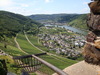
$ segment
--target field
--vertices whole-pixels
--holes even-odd
[[[44,55],[46,56],[41,56],[41,58],[52,64],[61,69],[65,69],[64,68],[69,66],[77,62],[74,60],[72,60],[62,57],[55,56],[51,55],[52,56],[48,55]],[[38,42],[38,38],[35,36],[28,35],[29,40],[36,46],[41,49],[45,51],[49,50],[48,49],[44,47],[41,43]]]
[[[45,51],[46,52],[49,50],[43,46],[42,45],[42,44],[38,42],[38,40],[37,36],[27,35],[29,39],[32,43],[34,46],[33,46],[29,43],[25,37],[25,35],[24,35],[20,33],[21,34],[18,34],[17,38],[17,42],[18,42],[20,46],[23,51],[30,55],[31,54],[44,53],[39,50],[40,49],[41,49]],[[39,57],[41,58],[55,66],[61,69],[63,69],[75,63],[77,63],[77,61],[68,59],[63,57],[51,55],[44,55]],[[7,48],[5,48],[3,47],[3,43],[0,43],[0,48],[3,50],[7,53],[13,56],[16,56],[27,55],[21,51],[21,50],[17,48],[15,43],[8,45],[7,44]],[[51,75],[51,73],[55,73],[54,72],[44,65],[39,71],[41,71],[45,73],[49,72],[48,73],[50,72]],[[14,39],[9,39],[12,40]]]
[[[17,40],[19,44],[22,49],[23,50],[29,54],[34,54],[41,53],[41,51],[40,51],[36,48],[30,45],[28,41],[26,39],[24,35],[20,34],[17,36]]]
[[[61,69],[63,69],[75,63],[77,63],[77,61],[68,59],[63,57],[51,55],[52,56],[48,55],[44,55],[39,57],[41,58],[48,62]],[[29,40],[37,47],[45,51],[47,51],[49,50],[40,43],[39,42],[37,36],[28,35]],[[52,71],[52,70],[45,66],[44,66],[39,70],[42,71],[45,73],[49,73],[50,75],[55,72]]]
[[[15,38],[9,38],[10,43],[8,45],[7,43],[7,48],[2,47],[4,46],[4,42],[0,43],[0,49],[7,53],[8,54],[13,55],[11,56],[15,56],[26,55],[18,49],[15,44],[14,39]]]
[[[48,49],[42,45],[39,41],[37,36],[28,35],[29,40],[33,43],[31,44],[33,44],[37,47],[45,51],[48,51]]]

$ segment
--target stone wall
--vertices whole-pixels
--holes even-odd
[[[83,55],[85,59],[86,62],[89,63],[97,65],[100,65],[100,0],[91,0],[94,2],[89,3],[89,5],[91,13],[89,15],[88,13],[87,25],[88,27],[90,32],[88,32],[88,34],[86,38],[86,43],[84,47]]]

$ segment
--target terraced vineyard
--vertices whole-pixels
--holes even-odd
[[[30,55],[31,54],[44,53],[38,49],[40,49],[45,51],[46,52],[49,50],[43,46],[42,45],[42,44],[38,42],[38,38],[36,36],[28,35],[27,34],[29,41],[30,39],[30,41],[34,46],[31,45],[27,40],[25,36],[25,35],[20,33],[19,35],[18,33],[17,40],[17,41],[19,45],[23,51]],[[48,62],[61,69],[63,69],[75,63],[77,63],[77,61],[72,60],[62,57],[58,56],[54,55],[56,56],[52,55],[44,55],[39,57],[41,58]],[[8,49],[6,49],[2,47],[3,50],[13,56],[16,56],[27,55],[24,53],[19,49],[15,46],[13,45],[8,45],[7,48]],[[50,72],[50,74],[55,73],[47,67],[45,66],[44,66],[39,70],[45,73]],[[3,46],[2,42],[1,44],[0,42],[0,46]]]
[[[26,40],[25,35],[20,34],[17,36],[17,40],[22,50],[28,53],[29,54],[34,54],[41,53],[41,51],[40,51],[36,48],[30,45],[28,41]]]
[[[9,38],[10,43],[11,42],[8,46],[7,44],[7,48],[2,47],[4,46],[4,43],[0,43],[0,49],[3,50],[8,54],[13,55],[11,56],[16,56],[25,55],[25,53],[24,53],[17,48],[14,41],[14,38]]]
[[[65,69],[64,68],[73,64],[77,62],[73,60],[72,60],[62,57],[51,55],[52,56],[48,55],[43,55],[45,56],[41,56],[41,58],[52,64],[61,69]],[[31,44],[33,44],[37,47],[42,50],[47,51],[48,49],[41,45],[42,44],[38,42],[38,38],[36,36],[28,35],[29,40],[33,43]],[[36,51],[36,50],[35,49],[35,51]]]
[[[39,40],[37,36],[27,35],[29,39],[32,43],[33,44],[37,47],[45,51],[48,51],[48,49],[42,45],[39,41]]]
[[[42,44],[38,42],[38,38],[36,36],[28,35],[27,35],[30,42],[35,46],[37,47],[33,47],[30,43],[29,45],[29,43],[26,39],[24,35],[20,34],[19,34],[17,38],[17,40],[19,43],[21,48],[26,52],[30,54],[31,53],[32,54],[41,53],[43,53],[36,48],[38,47],[40,49],[45,51],[49,50],[48,49],[41,45]],[[59,57],[55,56],[51,55],[52,56],[48,55],[44,55],[39,57],[41,58],[48,62],[61,69],[63,69],[75,63],[78,63],[76,61],[61,57],[57,56]],[[44,66],[39,70],[45,73],[50,73],[50,75],[53,73],[55,73],[47,67],[45,66]]]

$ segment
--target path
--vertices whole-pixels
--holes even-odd
[[[4,51],[0,49],[0,55],[8,55],[8,54],[4,52]]]
[[[59,60],[61,61],[66,63],[66,62],[60,59],[59,58],[59,57],[62,58],[64,57],[61,57],[54,54],[46,52],[47,54],[48,55],[52,56],[54,59]],[[44,51],[41,49],[37,47],[32,43],[31,42],[28,38],[24,30],[24,34],[27,40],[32,46],[36,48],[42,52],[46,53],[44,52],[46,51]],[[56,57],[54,57],[55,55]],[[56,58],[57,56],[58,58]]]
[[[28,38],[25,32],[24,33],[27,40],[32,46],[36,48],[42,52],[46,52],[41,49],[32,44]]]
[[[10,55],[5,52],[3,51],[5,50],[0,49],[0,55],[9,56],[11,58],[12,58],[14,57]]]
[[[18,49],[24,53],[27,54],[29,53],[27,53],[21,49],[20,45],[19,44],[16,39],[16,38],[15,36],[14,40]]]
[[[66,68],[63,70],[65,72],[69,74],[67,75],[100,75],[100,67],[98,66],[89,64],[84,61],[82,61],[80,62]],[[56,75],[58,74],[54,74],[52,75]]]

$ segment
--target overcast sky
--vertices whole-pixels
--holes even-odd
[[[0,10],[3,10],[13,12],[19,14],[25,15],[26,17],[26,15],[39,14],[54,14],[58,13],[56,14],[61,13],[80,13],[78,14],[83,13],[89,13],[89,8],[87,4],[92,0],[0,0]]]

